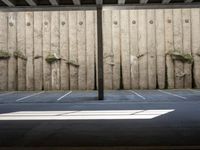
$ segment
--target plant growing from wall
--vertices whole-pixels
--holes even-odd
[[[13,53],[13,54],[16,59],[21,58],[19,59],[27,60],[27,57],[19,50],[18,50]]]
[[[194,60],[193,61],[193,56],[190,54],[186,54],[182,53],[178,50],[173,50],[175,51],[171,51],[166,54],[169,55],[170,55],[173,60],[178,60],[183,62],[186,63],[186,62],[192,64]]]
[[[71,65],[75,67],[79,67],[79,65],[77,61],[73,60],[69,60],[65,62],[67,63],[65,64]]]
[[[146,54],[138,54],[136,57],[139,59],[140,58],[144,56]]]
[[[50,64],[60,60],[62,58],[60,58],[55,54],[57,53],[52,53],[54,54],[50,53],[46,58],[46,60],[45,58],[46,62]]]
[[[200,57],[200,52],[199,52],[197,53],[195,54]]]
[[[39,55],[37,55],[33,57],[35,58],[33,59],[38,59],[43,57]]]
[[[6,51],[0,50],[0,59],[8,59],[12,56],[11,55],[10,53]]]

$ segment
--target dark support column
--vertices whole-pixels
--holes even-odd
[[[103,40],[102,23],[102,7],[103,6],[99,5],[97,7],[97,31],[98,47],[98,98],[99,100],[103,100],[104,98],[104,81],[103,60]]]

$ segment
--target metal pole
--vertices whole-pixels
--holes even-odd
[[[97,5],[97,31],[98,47],[98,98],[99,100],[103,100],[104,98],[104,81],[103,60],[103,41],[102,24],[102,5]]]

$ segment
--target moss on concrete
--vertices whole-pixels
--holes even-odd
[[[191,54],[186,54],[179,52],[181,51],[176,50],[175,51],[171,51],[167,53],[167,54],[171,56],[173,60],[177,60],[185,63],[191,63],[189,64],[193,63],[193,58]]]
[[[6,51],[0,50],[0,59],[8,59],[12,56],[11,55],[10,53]]]
[[[19,50],[18,50],[13,53],[14,57],[18,59],[19,58],[25,60],[27,60],[27,57]]]
[[[60,59],[55,53],[53,54],[50,53],[46,58],[46,60],[45,58],[46,62],[50,64],[60,60]]]

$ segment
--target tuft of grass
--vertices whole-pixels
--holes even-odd
[[[27,57],[19,50],[18,50],[13,53],[13,54],[16,59],[21,58],[19,59],[27,60]]]
[[[0,59],[8,59],[12,56],[11,55],[10,53],[6,51],[0,50]]]
[[[171,51],[167,53],[167,54],[171,56],[173,60],[177,60],[185,63],[189,63],[192,64],[194,60],[192,55],[190,54],[186,54],[179,52],[181,51],[176,50],[175,51]]]
[[[55,53],[53,54],[50,53],[46,58],[46,60],[45,58],[46,62],[50,64],[60,60],[60,59]]]

